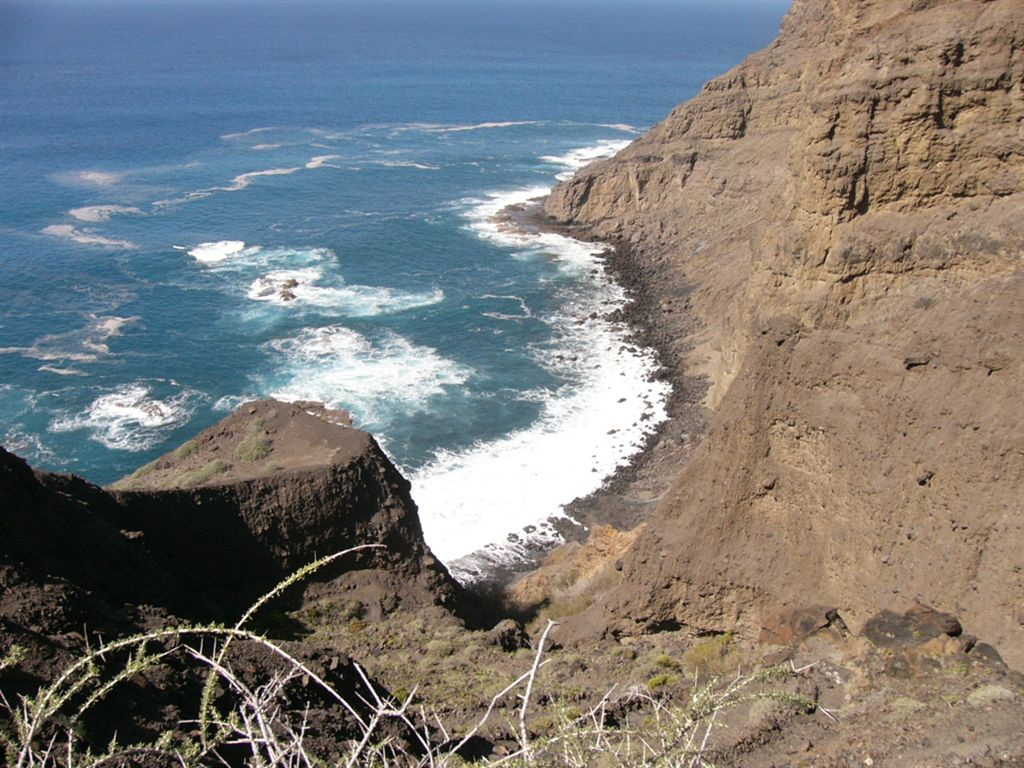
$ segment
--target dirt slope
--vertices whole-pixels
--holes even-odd
[[[657,276],[666,301],[683,296],[700,329],[679,342],[681,375],[705,374],[711,426],[704,441],[683,467],[624,563],[624,584],[588,621],[646,628],[682,625],[704,631],[737,629],[752,638],[767,615],[787,605],[834,604],[855,630],[879,609],[905,610],[917,600],[957,614],[1017,667],[1024,666],[1024,259],[1024,5],[1018,1],[796,0],[775,43],[720,78],[615,158],[589,167],[554,191],[544,209],[553,219],[628,246],[640,269]]]

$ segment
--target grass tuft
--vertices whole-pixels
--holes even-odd
[[[534,641],[534,650],[514,657],[527,670],[503,687],[483,675],[478,690],[487,690],[478,720],[458,729],[446,727],[413,686],[395,685],[393,695],[376,687],[356,662],[352,666],[364,685],[358,701],[349,701],[313,669],[276,642],[247,628],[257,613],[292,586],[352,549],[304,566],[257,601],[234,626],[194,625],[164,628],[92,646],[33,696],[11,703],[0,693],[0,741],[10,768],[56,768],[147,763],[204,766],[237,764],[240,747],[247,755],[243,764],[268,768],[329,765],[362,768],[417,765],[450,768],[466,765],[458,753],[478,735],[501,739],[510,747],[488,764],[517,768],[616,766],[627,768],[654,765],[697,767],[711,765],[709,738],[722,712],[748,702],[769,701],[762,714],[772,716],[778,707],[814,710],[812,701],[780,690],[779,684],[794,673],[784,668],[766,667],[722,681],[714,677],[682,696],[677,688],[663,696],[661,691],[675,685],[678,662],[664,655],[655,660],[661,671],[644,686],[629,687],[615,696],[615,687],[594,703],[566,702],[543,695],[536,685],[551,660],[545,657],[552,620]],[[80,738],[83,717],[118,686],[169,662],[170,656],[193,665],[207,678],[195,713],[185,713],[179,727],[155,736],[151,742],[131,745],[113,742],[96,754]],[[309,738],[307,712],[289,710],[284,693],[290,683],[318,690],[346,713],[355,737],[330,745],[331,754],[316,754]],[[266,680],[247,680],[231,666],[227,650],[234,643],[250,644],[282,661],[285,669]],[[0,669],[20,663],[22,654],[14,647],[0,663]],[[416,740],[405,745],[394,738],[399,730]],[[452,644],[445,637],[431,641]]]

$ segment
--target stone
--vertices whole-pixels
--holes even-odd
[[[511,652],[524,648],[530,648],[530,638],[522,623],[512,619],[504,619],[489,631],[487,635],[488,642],[499,647],[504,651]]]

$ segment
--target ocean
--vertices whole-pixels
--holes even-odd
[[[491,218],[500,208],[541,195],[576,169],[624,146],[716,75],[772,40],[789,2],[734,0],[730,2],[10,2],[0,14],[0,441],[39,468],[74,472],[100,484],[111,482],[210,426],[248,398],[315,399],[350,411],[357,425],[371,431],[412,483],[429,545],[448,563],[525,530],[533,537],[557,537],[546,521],[626,462],[665,415],[668,384],[651,378],[658,361],[607,316],[626,300],[623,291],[601,268],[601,247],[556,236],[504,232]]]

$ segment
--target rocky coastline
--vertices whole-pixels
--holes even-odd
[[[99,642],[147,631],[162,654],[191,647],[169,629],[202,620],[217,638],[256,600],[249,645],[220,656],[243,690],[264,691],[279,680],[273,712],[309,726],[309,748],[333,764],[359,752],[368,721],[387,720],[391,729],[373,736],[415,763],[488,759],[514,765],[565,765],[573,726],[589,724],[575,765],[600,764],[623,745],[603,730],[693,712],[741,681],[773,681],[733,706],[707,709],[684,752],[631,756],[633,766],[671,758],[738,766],[1024,766],[1024,564],[1024,440],[1020,428],[1024,338],[1024,138],[1024,8],[1015,0],[860,0],[852,4],[796,0],[775,43],[718,79],[615,157],[587,166],[537,204],[505,212],[509,226],[540,228],[611,244],[605,263],[631,298],[621,313],[639,343],[655,349],[673,390],[668,418],[632,463],[568,509],[580,524],[529,574],[502,573],[474,594],[458,585],[424,542],[412,490],[370,436],[318,403],[255,402],[106,490],[71,476],[40,472],[0,450],[0,685],[0,735],[12,745],[17,696],[29,697]],[[238,751],[209,752],[190,701],[205,700],[202,678],[175,660],[146,666],[124,650],[110,654],[123,668],[115,694],[82,709],[82,740],[101,751],[114,735],[155,744],[169,728],[173,737],[142,764],[175,764],[170,755],[204,754],[197,764],[248,764]],[[369,544],[386,546],[361,549],[290,582],[288,574],[328,554]],[[58,738],[68,713],[50,714],[46,733]],[[68,709],[86,697],[68,693]],[[28,764],[8,748],[9,763]]]

